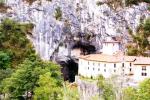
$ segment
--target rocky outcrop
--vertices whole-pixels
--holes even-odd
[[[80,100],[92,100],[92,98],[96,96],[96,94],[97,96],[99,92],[99,88],[97,86],[97,81],[89,82],[85,80],[79,78],[81,77],[77,76],[76,77],[76,83],[78,84],[78,88],[80,96]]]
[[[139,24],[140,19],[142,18],[144,19],[150,17],[150,12],[146,9],[148,9],[148,4],[144,3],[140,3],[139,5],[134,5],[130,7],[123,7],[116,10],[114,9],[106,2],[108,0],[99,0],[102,2],[100,5],[96,5],[98,0],[32,0],[33,2],[29,4],[29,3],[25,1],[30,1],[28,0],[4,0],[7,8],[7,12],[0,14],[0,19],[9,18],[13,19],[20,22],[27,23],[33,23],[34,27],[33,32],[28,33],[28,38],[32,41],[37,52],[41,57],[42,59],[47,60],[52,60],[56,61],[63,66],[62,73],[63,71],[65,79],[69,79],[70,81],[74,81],[74,77],[77,73],[77,69],[78,69],[77,65],[73,66],[72,60],[78,57],[72,57],[71,51],[75,53],[73,49],[81,48],[85,52],[84,54],[92,53],[96,52],[100,52],[102,45],[102,41],[108,36],[123,36],[124,40],[128,41],[128,30],[129,26],[134,32]]]
[[[70,55],[70,51],[73,44],[75,42],[74,37],[78,36],[78,34],[86,36],[88,34],[93,35],[93,37],[89,39],[90,43],[90,44],[95,45],[97,51],[101,50],[101,42],[106,36],[113,35],[123,35],[127,40],[128,27],[132,28],[135,32],[135,30],[139,23],[139,21],[141,17],[146,18],[150,16],[150,12],[146,9],[148,4],[144,3],[140,3],[140,4],[136,6],[134,5],[130,7],[121,8],[119,11],[116,11],[110,7],[106,2],[105,4],[105,0],[102,0],[104,3],[98,6],[97,4],[97,0],[42,0],[36,0],[30,5],[25,1],[27,0],[5,0],[6,4],[6,5],[10,7],[7,13],[3,15],[0,15],[0,18],[8,17],[16,20],[22,22],[29,22],[34,24],[35,26],[32,36],[31,40],[32,40],[37,52],[43,59],[48,60],[53,56],[58,56],[62,57]],[[55,16],[56,10],[59,7],[62,13],[61,20],[56,20]]]

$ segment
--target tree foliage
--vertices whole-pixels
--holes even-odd
[[[5,19],[0,25],[0,94],[7,95],[8,99],[10,100],[15,99],[19,99],[25,97],[27,98],[25,99],[32,98],[42,98],[43,100],[43,96],[44,94],[44,99],[48,98],[47,100],[51,99],[52,98],[59,98],[63,94],[61,90],[62,86],[62,79],[60,71],[60,66],[56,65],[51,62],[47,62],[43,61],[36,55],[32,45],[26,36],[28,32],[32,30],[33,26],[33,24],[22,24],[15,21],[13,21],[9,19]],[[6,99],[6,97],[3,98]],[[55,100],[57,99],[52,99]]]
[[[5,69],[9,67],[10,67],[10,63],[11,59],[9,55],[6,53],[2,51],[0,51],[0,69]]]
[[[124,89],[124,96],[123,100],[150,100],[150,79],[145,79],[144,81],[140,83],[139,87],[137,88],[127,87],[129,88]]]
[[[100,99],[102,95],[102,98],[105,100],[115,100],[116,96],[115,98],[115,94],[113,88],[113,86],[110,82],[109,84],[101,74],[98,78],[98,80],[97,84],[101,92],[100,95]]]
[[[35,99],[39,99],[50,100],[61,100],[62,98],[62,84],[58,82],[58,79],[50,76],[52,76],[52,73],[50,72],[48,72],[46,73],[42,75],[41,74],[38,81],[39,87],[35,88],[34,92],[35,94]]]
[[[33,25],[31,24],[21,24],[16,22],[9,19],[5,19],[0,25],[0,50],[7,52],[12,55],[12,61],[11,65],[14,67],[21,62],[27,57],[30,57],[31,54],[35,54],[35,50],[34,52],[33,47],[32,45],[27,38],[26,35],[28,31],[29,30],[33,28]]]
[[[137,30],[136,34],[132,34],[134,33],[130,30],[129,29],[129,34],[130,34],[133,40],[133,43],[136,45],[128,45],[127,47],[128,51],[127,54],[133,56],[133,55],[135,56],[140,55],[144,56],[148,56],[146,53],[146,51],[150,50],[149,42],[150,32],[150,19],[148,19],[144,22],[141,22],[141,23],[137,29]]]
[[[138,92],[138,100],[150,100],[150,79],[147,79],[145,80],[141,83],[140,84]]]
[[[35,88],[35,93],[39,94],[41,93],[37,90],[43,89],[47,86],[46,90],[41,90],[42,93],[43,91],[43,96],[45,93],[45,96],[48,89],[48,92],[54,92],[55,88],[61,87],[61,78],[60,74],[59,67],[51,63],[47,62],[43,62],[39,60],[31,61],[27,59],[23,63],[19,65],[17,70],[11,75],[11,77],[5,79],[2,84],[3,88],[3,93],[9,94],[10,96],[11,97],[16,98],[25,95],[26,91],[27,93],[29,92],[33,93]],[[50,87],[48,86],[53,85]],[[59,92],[58,90],[57,92]],[[49,94],[48,96],[50,96]],[[45,74],[46,73],[48,74]],[[47,84],[48,83],[50,84]]]
[[[135,88],[131,87],[128,87],[124,89],[123,92],[123,100],[137,100],[137,90]]]

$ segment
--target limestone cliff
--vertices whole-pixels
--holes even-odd
[[[5,0],[6,5],[10,7],[9,8],[5,14],[0,14],[0,18],[8,17],[16,20],[22,22],[29,22],[34,24],[35,25],[32,36],[30,36],[31,40],[32,40],[37,52],[38,52],[43,59],[48,60],[52,57],[57,56],[59,56],[59,58],[63,58],[69,55],[70,55],[70,51],[75,42],[75,38],[79,36],[84,36],[88,34],[92,35],[95,37],[89,39],[90,43],[95,46],[97,51],[99,51],[101,47],[101,40],[106,38],[106,36],[111,35],[121,35],[126,36],[127,32],[128,33],[127,29],[128,27],[133,28],[134,32],[139,23],[140,19],[141,18],[145,18],[150,16],[150,12],[146,9],[148,9],[148,4],[144,3],[140,3],[139,5],[134,5],[130,7],[127,7],[119,8],[119,10],[114,10],[105,0],[101,0],[102,4],[100,5],[96,4],[98,0],[31,0],[35,2],[29,4],[27,1],[29,0]],[[60,13],[59,19],[58,21],[56,14]]]

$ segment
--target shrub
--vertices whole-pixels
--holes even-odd
[[[33,53],[34,53],[33,47],[32,46],[26,36],[27,33],[29,29],[33,28],[32,25],[33,24],[21,24],[11,20],[7,19],[5,19],[0,25],[0,50],[5,51],[10,51],[13,56],[12,59],[12,65],[15,66],[27,57],[28,57]]]
[[[126,4],[126,6],[137,5],[139,4],[137,3],[143,2],[150,3],[150,0],[125,0]]]
[[[96,3],[97,6],[99,6],[103,4],[105,3],[98,1]]]
[[[62,18],[62,12],[60,7],[59,7],[55,9],[55,16],[56,20],[61,20]]]
[[[9,67],[10,65],[10,56],[6,53],[2,51],[0,51],[0,69],[5,69]]]
[[[139,0],[125,0],[126,4],[126,6],[130,6],[134,4],[135,5],[137,5]]]

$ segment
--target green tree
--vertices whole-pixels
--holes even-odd
[[[60,82],[59,84],[57,78],[52,77],[51,78],[52,74],[51,72],[48,72],[42,75],[40,75],[40,77],[38,81],[38,83],[39,87],[35,88],[34,92],[35,94],[34,99],[36,99],[41,100],[39,99],[48,100],[61,100],[62,98],[62,85]]]
[[[99,75],[98,80],[98,84],[97,82],[98,87],[103,89],[105,84],[105,78],[101,75]]]
[[[16,66],[23,61],[23,60],[31,55],[35,54],[35,50],[34,52],[33,47],[32,45],[27,38],[26,35],[30,29],[31,31],[33,27],[33,24],[21,24],[12,20],[8,19],[5,19],[0,25],[0,48],[1,46],[0,50],[3,51],[10,51],[8,52],[12,55],[11,59],[12,57],[11,61],[11,65],[14,67]]]
[[[97,84],[100,90],[100,94],[99,92],[100,99],[101,97],[105,100],[115,100],[115,94],[113,88],[113,86],[110,82],[109,84],[101,74],[98,78],[98,80]]]
[[[9,19],[5,19],[0,25],[0,94],[4,94],[4,99],[19,99],[23,96],[24,96],[28,99],[33,97],[33,94],[37,94],[40,93],[40,89],[42,89],[47,88],[48,90],[45,89],[43,95],[47,95],[47,93],[50,93],[49,96],[53,95],[53,99],[61,96],[62,94],[61,90],[62,84],[62,79],[60,70],[60,66],[57,65],[50,62],[45,62],[43,61],[36,55],[32,45],[28,39],[27,40],[26,34],[30,33],[32,30],[34,26],[33,24],[21,24],[15,21],[13,21]],[[35,97],[41,98],[40,95],[35,95]],[[52,87],[48,89],[48,86]],[[48,82],[50,84],[45,84]]]
[[[150,100],[150,79],[147,79],[145,80],[141,83],[140,84],[138,92],[138,99],[136,100]]]
[[[17,70],[11,75],[11,77],[4,79],[4,81],[2,83],[2,87],[3,87],[2,89],[4,94],[8,94],[11,96],[9,97],[17,98],[22,96],[26,94],[24,93],[29,93],[27,92],[33,93],[34,89],[38,88],[41,84],[38,83],[39,77],[39,76],[45,74],[43,73],[51,72],[51,77],[56,79],[58,81],[53,80],[52,82],[55,81],[59,87],[61,83],[60,69],[59,71],[60,68],[56,65],[49,62],[43,62],[37,59],[37,60],[34,61],[26,60],[21,64],[19,65]],[[26,95],[27,97],[29,96],[27,95]]]
[[[14,71],[10,68],[6,68],[8,69],[0,69],[0,95],[2,92],[2,84],[1,84],[4,79],[10,77],[13,72]]]
[[[124,94],[123,99],[124,100],[150,100],[150,79],[146,79],[138,85],[140,86],[136,88],[136,89],[132,87],[127,87],[125,90],[124,88],[123,96]]]
[[[101,96],[105,99],[103,100],[115,100],[115,94],[114,93],[112,84],[106,83],[103,90],[103,95]]]
[[[128,87],[124,89],[123,92],[123,100],[137,100],[137,95],[138,97],[137,93],[137,90],[135,88],[131,87]]]
[[[9,55],[8,54],[3,52],[4,51],[0,51],[0,69],[5,69],[9,67],[10,67],[10,63],[11,59]]]
[[[133,40],[133,43],[136,45],[128,45],[127,47],[128,51],[127,49],[127,54],[133,56],[133,55],[135,56],[139,55],[140,56],[148,56],[146,53],[147,50],[150,50],[149,41],[148,37],[150,36],[150,28],[149,30],[150,26],[150,19],[148,19],[143,23],[142,21],[141,23],[137,29],[137,30],[136,34],[132,34],[134,33],[129,29],[129,33],[131,36]]]

